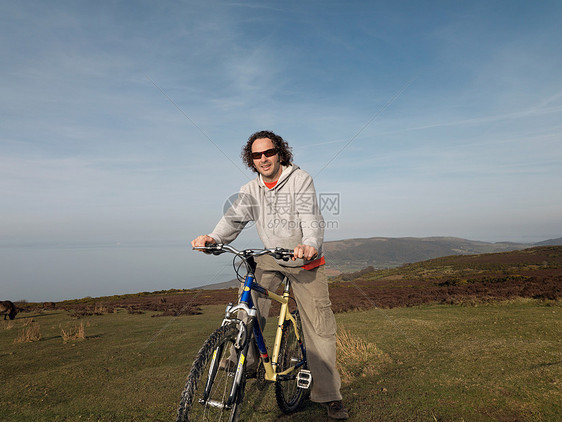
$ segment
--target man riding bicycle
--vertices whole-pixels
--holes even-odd
[[[194,248],[217,243],[228,244],[236,238],[249,221],[254,221],[260,237],[266,248],[281,247],[295,250],[292,261],[285,262],[266,255],[257,258],[256,278],[264,288],[275,291],[285,276],[289,277],[301,317],[309,365],[313,380],[310,399],[315,402],[321,403],[327,407],[329,417],[336,419],[348,419],[348,413],[343,405],[340,391],[341,381],[336,366],[336,321],[330,306],[328,283],[323,266],[322,246],[324,235],[324,221],[319,209],[312,177],[307,173],[292,163],[292,152],[287,142],[273,132],[262,131],[252,134],[242,151],[242,157],[246,165],[259,175],[241,188],[238,197],[210,234],[199,236],[191,242]],[[270,300],[256,295],[254,301],[265,320],[269,312]],[[256,364],[249,355],[248,365]]]

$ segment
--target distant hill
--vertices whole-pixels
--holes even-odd
[[[327,272],[329,276],[335,276],[343,272],[349,272],[358,271],[370,266],[381,269],[398,267],[405,264],[418,262],[451,255],[465,255],[515,251],[537,246],[562,245],[562,238],[546,240],[535,244],[525,243],[500,242],[494,243],[475,241],[453,237],[428,237],[424,238],[408,237],[401,238],[374,237],[368,238],[346,239],[342,240],[325,242],[323,248],[327,263]],[[198,287],[198,289],[220,289],[238,287],[240,283],[236,279],[235,280]]]
[[[562,246],[562,237],[558,237],[560,238],[551,239],[536,243],[534,246]]]
[[[334,280],[340,280],[375,277],[390,278],[396,282],[398,274],[405,279],[437,279],[446,278],[450,279],[459,278],[469,279],[476,278],[486,278],[492,273],[497,273],[502,275],[539,270],[543,273],[550,273],[549,270],[556,269],[557,274],[562,267],[562,246],[534,246],[533,247],[521,250],[481,254],[461,255],[452,255],[435,258],[405,265],[395,268],[376,270],[368,268],[352,273],[345,273],[339,276]]]
[[[453,237],[429,237],[423,238],[407,237],[401,238],[371,237],[325,242],[323,247],[328,267],[340,271],[355,271],[370,266],[377,268],[392,268],[408,263],[416,262],[444,256],[502,252],[525,249],[536,245],[522,243],[502,242],[493,243],[476,241]],[[538,245],[561,245],[562,238],[542,242]],[[557,243],[544,243],[546,242],[559,242]]]
[[[334,279],[330,286],[330,295],[334,311],[346,311],[352,309],[368,309],[376,306],[380,308],[418,305],[426,303],[461,304],[473,304],[521,298],[557,301],[562,295],[562,246],[542,246],[516,251],[471,255],[455,255],[437,258],[402,266],[398,268],[373,270],[368,268],[352,273],[344,273]]]
[[[235,279],[228,281],[224,282],[211,284],[198,287],[193,288],[195,289],[208,290],[220,289],[223,289],[236,288],[240,286],[241,282],[237,279]]]

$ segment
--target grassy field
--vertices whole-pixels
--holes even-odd
[[[421,421],[554,421],[562,419],[562,339],[560,302],[548,302],[527,299],[479,306],[434,305],[343,313],[338,314],[340,368],[343,380],[342,392],[352,420]],[[72,320],[64,310],[19,314],[15,321],[0,321],[0,374],[2,381],[0,392],[0,421],[161,421],[174,419],[177,403],[193,357],[208,334],[219,324],[224,306],[204,306],[202,315],[151,318],[152,313],[130,314],[124,311]],[[260,392],[249,382],[243,420],[260,421],[292,420],[297,421],[326,420],[324,408],[309,402],[299,414],[283,416],[276,407],[272,386]],[[33,326],[40,331],[41,340],[29,342],[15,342]],[[82,323],[86,339],[64,341],[62,332],[77,331]]]

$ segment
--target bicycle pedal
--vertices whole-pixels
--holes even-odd
[[[300,388],[305,389],[309,389],[312,382],[312,376],[310,371],[304,369],[298,372],[296,379],[297,379],[297,387]]]

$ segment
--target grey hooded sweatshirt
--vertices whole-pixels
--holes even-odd
[[[233,241],[247,224],[251,221],[255,222],[259,236],[266,248],[279,247],[293,249],[300,244],[311,246],[317,249],[318,255],[316,259],[322,256],[322,246],[324,235],[324,221],[319,209],[313,181],[309,174],[295,165],[290,165],[282,168],[282,173],[275,187],[271,189],[267,188],[262,179],[261,175],[242,186],[236,200],[209,235],[219,243],[227,244]],[[308,262],[301,259],[279,262],[282,266],[296,267],[304,265]]]

